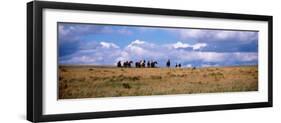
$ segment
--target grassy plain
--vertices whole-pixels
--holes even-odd
[[[108,67],[86,66],[60,66],[58,72],[59,75],[58,79],[59,99],[93,98],[100,97],[108,97],[131,96],[159,95],[176,94],[187,94],[202,93],[225,92],[258,91],[258,66],[246,66],[224,67],[210,67],[193,69],[189,68],[122,68]]]

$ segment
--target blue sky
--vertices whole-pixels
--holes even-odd
[[[154,60],[158,61],[160,67],[164,66],[166,61],[170,58],[172,65],[179,63],[184,67],[193,67],[224,66],[247,65],[258,65],[258,32],[252,31],[215,30],[201,29],[177,28],[144,27],[136,26],[107,25],[89,24],[63,23],[58,23],[58,33],[59,55],[59,64],[86,65],[115,65],[119,60],[123,62],[127,60],[137,61],[142,60]]]

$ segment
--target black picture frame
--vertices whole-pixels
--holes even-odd
[[[74,3],[52,2],[38,1],[34,1],[27,3],[27,120],[34,122],[57,121],[70,120],[87,119],[128,116],[147,115],[161,114],[180,113],[190,112],[211,111],[218,110],[241,109],[250,108],[269,107],[273,107],[272,82],[273,75],[272,73],[273,55],[272,51],[273,39],[272,40],[273,34],[273,16],[258,15],[238,14],[228,13],[206,12],[196,11],[174,10],[168,9],[148,8],[132,7],[118,6],[100,5],[86,4]],[[56,9],[75,10],[97,11],[106,12],[133,13],[143,14],[158,15],[181,16],[196,17],[213,18],[228,19],[249,20],[264,21],[268,22],[268,101],[264,102],[234,104],[214,105],[200,106],[178,107],[166,107],[154,109],[125,110],[119,111],[94,112],[86,113],[79,113],[47,115],[43,115],[42,99],[42,87],[43,89],[42,80],[43,69],[42,64],[42,27],[42,19],[43,15],[42,10],[46,8]]]

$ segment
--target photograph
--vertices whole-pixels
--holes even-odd
[[[80,23],[58,22],[57,25],[58,61],[58,99],[100,98],[105,97],[142,96],[184,94],[213,93],[235,92],[258,91],[258,31],[252,30],[211,29],[206,28],[168,27],[147,26],[133,25],[122,25],[87,23]]]
[[[87,2],[29,1],[26,6],[26,72],[26,119],[31,122],[45,122],[90,119],[169,114],[244,109],[273,107],[273,78],[273,16],[262,12],[246,13],[238,10],[222,11],[207,11],[203,9],[194,10],[190,9],[145,6],[141,7],[124,5],[105,4],[93,2]]]

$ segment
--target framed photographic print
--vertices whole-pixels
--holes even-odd
[[[35,1],[27,4],[27,120],[35,122],[84,119],[128,116],[162,114],[220,110],[265,107],[272,107],[272,16],[208,12],[134,7],[73,3]]]

